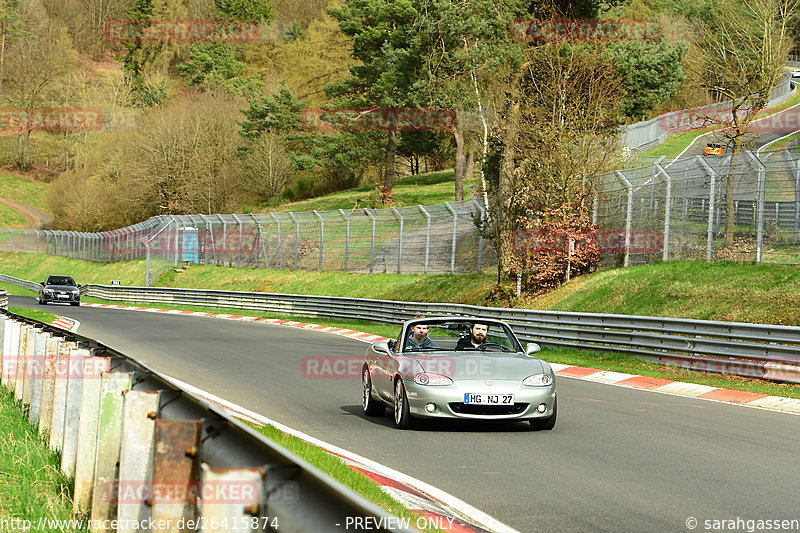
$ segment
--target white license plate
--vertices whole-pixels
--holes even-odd
[[[63,294],[59,294],[58,293],[57,298],[66,299],[70,296]]]
[[[469,393],[464,393],[464,404],[487,405],[514,405],[514,394],[491,394]]]

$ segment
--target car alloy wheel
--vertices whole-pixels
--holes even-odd
[[[370,416],[379,416],[385,414],[385,407],[374,400],[371,394],[371,381],[368,367],[365,365],[362,375],[362,388],[363,392],[362,397],[362,409],[365,415]]]
[[[412,423],[412,419],[409,413],[408,401],[404,385],[402,379],[397,379],[395,383],[394,406],[394,420],[396,427],[403,429],[411,428]]]

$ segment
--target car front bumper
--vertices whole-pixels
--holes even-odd
[[[521,380],[494,380],[487,384],[487,380],[463,380],[447,386],[425,386],[412,382],[405,382],[410,414],[420,418],[439,418],[493,420],[526,420],[552,416],[556,395],[555,383],[548,386],[538,386],[534,387],[523,385]],[[514,394],[514,404],[506,406],[464,405],[464,395],[477,393],[499,395]],[[547,407],[544,412],[537,411],[537,406],[543,404]],[[435,408],[432,412],[426,408],[429,404],[433,404]]]

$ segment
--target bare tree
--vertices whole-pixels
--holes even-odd
[[[752,121],[767,105],[771,91],[785,75],[784,65],[792,42],[792,19],[797,16],[800,0],[742,0],[734,2],[721,2],[711,11],[709,21],[700,26],[699,38],[695,44],[699,52],[697,61],[692,65],[704,81],[700,85],[725,100],[732,100],[732,106],[726,114],[705,117],[707,123],[723,127],[720,133],[733,154],[738,154],[746,142]],[[726,179],[726,244],[732,244],[734,237],[734,177],[730,173]]]
[[[293,176],[293,165],[280,136],[267,132],[261,134],[255,142],[249,147],[249,151],[245,158],[245,169],[255,191],[267,200],[278,195],[286,188]]]

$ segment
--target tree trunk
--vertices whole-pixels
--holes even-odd
[[[388,140],[386,152],[386,158],[385,165],[382,202],[384,206],[390,206],[392,202],[392,195],[394,175],[394,164],[396,148],[396,130],[390,129],[388,133]]]
[[[733,141],[731,163],[731,167],[726,180],[726,203],[725,207],[726,219],[726,246],[731,246],[734,242],[735,218],[734,183],[733,165],[735,164],[736,158],[741,149],[741,144],[738,135]]]
[[[506,266],[503,251],[504,239],[508,236],[509,226],[509,221],[511,217],[510,208],[514,190],[514,156],[517,139],[520,114],[520,102],[512,102],[508,111],[508,120],[503,138],[503,146],[500,170],[498,192],[497,235],[498,267],[498,280],[499,282]]]
[[[456,146],[455,159],[455,167],[454,171],[455,177],[455,201],[463,201],[463,185],[465,164],[464,155],[464,144],[463,117],[461,112],[457,112],[455,126],[453,134],[455,139]]]
[[[471,148],[467,153],[466,159],[465,178],[468,180],[472,180],[474,177],[474,152]]]

